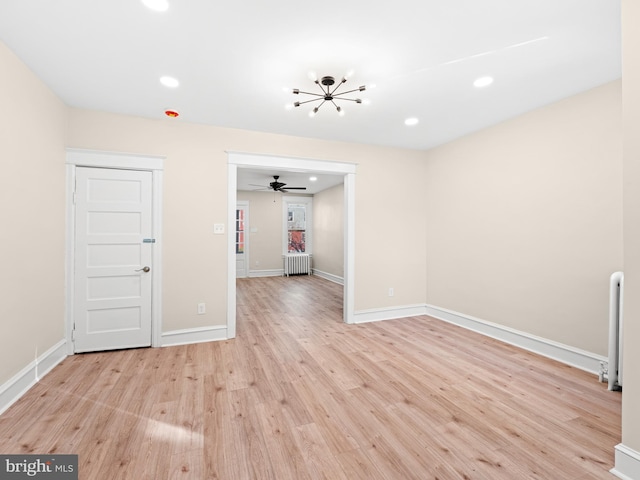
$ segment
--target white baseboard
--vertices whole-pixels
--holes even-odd
[[[221,325],[219,326],[204,327],[171,331],[161,333],[161,346],[164,347],[207,342],[224,340],[228,339],[227,325]]]
[[[4,412],[42,378],[67,356],[66,340],[64,338],[38,357],[9,380],[0,386],[0,415]]]
[[[600,370],[600,362],[607,361],[605,357],[570,346],[497,324],[431,305],[416,305],[366,310],[355,312],[354,323],[363,323],[423,315],[427,315],[462,327],[563,363],[597,375]]]
[[[313,275],[315,275],[330,281],[337,284],[344,285],[344,278],[336,275],[313,268],[312,271]]]
[[[248,274],[249,279],[250,278],[257,277],[262,277],[283,276],[284,274],[284,269],[272,269],[270,270],[250,270]]]
[[[600,370],[600,362],[607,361],[605,357],[573,347],[504,326],[431,305],[426,305],[426,314],[439,319],[474,331],[490,337],[566,364],[597,375]]]
[[[640,452],[631,449],[622,444],[618,444],[615,448],[615,467],[609,471],[610,473],[623,480],[635,480],[640,479]]]
[[[354,322],[355,324],[402,318],[422,315],[426,315],[425,305],[410,305],[404,306],[364,310],[358,311],[354,313]]]

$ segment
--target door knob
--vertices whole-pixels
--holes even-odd
[[[148,266],[146,266],[140,269],[134,270],[137,272],[141,272],[139,271],[145,272],[145,273],[150,271],[150,267]]]

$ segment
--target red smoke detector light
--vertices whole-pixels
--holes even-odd
[[[175,118],[179,116],[179,114],[177,111],[171,110],[166,110],[164,114],[170,117]]]

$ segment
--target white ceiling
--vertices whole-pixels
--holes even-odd
[[[0,0],[0,38],[69,106],[162,119],[167,108],[179,110],[180,118],[165,121],[191,122],[300,136],[417,149],[432,147],[554,101],[621,77],[620,0],[398,0],[391,2],[365,0],[304,2],[290,0],[217,2],[210,0],[169,0],[170,8],[164,12],[151,11],[138,0]],[[333,107],[325,105],[314,119],[308,116],[309,105],[289,110],[283,107],[299,99],[282,87],[312,91],[317,87],[308,77],[309,72],[338,77],[353,72],[345,87],[376,84],[358,96],[371,102],[367,105],[343,104],[347,114],[340,118]],[[171,90],[158,82],[161,75],[170,75],[180,80],[180,87]],[[483,89],[473,88],[474,79],[487,75],[494,77],[494,84]],[[420,120],[417,126],[406,127],[403,120],[413,115]]]

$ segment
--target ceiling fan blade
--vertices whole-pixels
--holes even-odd
[[[269,188],[269,186],[254,184],[249,184],[249,186],[254,186],[264,188]]]
[[[291,190],[295,189],[296,190],[306,190],[307,187],[287,187],[287,189]]]

